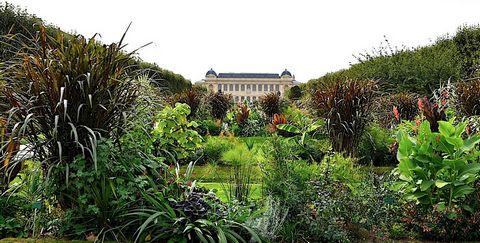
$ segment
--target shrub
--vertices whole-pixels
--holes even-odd
[[[217,163],[221,160],[222,154],[228,151],[236,146],[236,142],[235,141],[231,141],[225,138],[217,137],[209,137],[206,139],[206,143],[202,146],[204,147],[203,152],[203,160],[208,163]]]
[[[201,148],[202,137],[193,129],[198,126],[195,121],[188,122],[187,117],[190,112],[190,108],[187,104],[177,103],[174,108],[167,106],[160,112],[156,118],[156,122],[153,132],[153,145],[156,152],[155,154],[159,157],[168,157],[173,156],[177,160],[185,159],[189,154]]]
[[[275,93],[271,92],[273,93],[268,93],[261,97],[260,100],[260,105],[269,122],[271,121],[275,113],[276,114],[280,114],[280,108],[281,98],[279,94]]]
[[[254,136],[260,136],[265,135],[266,131],[265,130],[263,119],[258,111],[251,109],[249,113],[248,119],[244,122],[242,126],[237,125],[236,123],[232,124],[231,125],[231,131],[235,134],[239,136],[247,137]]]
[[[347,78],[360,80],[369,79],[378,80],[378,83],[380,91],[398,93],[399,92],[416,93],[420,95],[430,95],[432,91],[438,88],[440,82],[450,80],[459,80],[462,76],[462,59],[470,60],[468,56],[459,52],[459,46],[448,36],[438,38],[435,42],[430,45],[411,48],[392,48],[388,42],[369,53],[360,54],[357,58],[358,63],[351,65],[349,68],[326,74],[322,77],[309,81],[307,85],[308,90],[313,89],[317,91],[323,82],[330,82]],[[478,48],[473,43],[477,41],[469,40],[469,47],[472,51]],[[476,55],[474,51],[469,53]]]
[[[373,109],[375,112],[376,117],[382,127],[390,128],[404,120],[410,121],[415,119],[415,118],[419,113],[417,102],[418,100],[417,95],[413,94],[405,93],[397,93],[395,94],[388,94],[379,98],[375,100]]]
[[[300,159],[312,162],[320,162],[323,158],[324,154],[329,150],[329,145],[325,146],[324,140],[318,139],[317,133],[320,127],[324,125],[321,120],[312,123],[299,128],[289,124],[280,124],[276,125],[279,135],[285,136],[286,135],[291,136],[286,141],[295,147],[294,151],[294,155]]]
[[[231,103],[232,98],[230,94],[224,94],[221,92],[212,92],[214,93],[210,93],[207,97],[207,101],[209,108],[211,116],[214,119],[223,120],[225,117],[232,104]]]
[[[455,45],[460,57],[459,63],[461,66],[461,78],[473,78],[479,76],[480,52],[479,46],[480,42],[480,30],[479,25],[468,26],[464,25],[459,27],[456,34],[453,38]]]
[[[334,151],[345,152],[351,155],[356,155],[359,141],[362,136],[369,117],[372,98],[376,89],[376,83],[373,81],[357,81],[352,80],[348,81],[338,81],[330,83],[326,83],[313,94],[311,100],[311,106],[318,117],[326,118],[327,124],[328,134],[332,142]]]
[[[361,164],[372,164],[376,166],[384,166],[393,164],[397,163],[394,154],[391,153],[389,148],[395,141],[391,133],[388,129],[382,128],[376,123],[371,123],[367,128],[360,142],[359,147],[358,153],[360,160]]]
[[[24,222],[21,221],[22,213],[20,213],[27,203],[19,197],[2,193],[0,196],[0,238],[15,237],[25,237],[26,235]]]
[[[299,225],[299,219],[298,215],[304,211],[309,202],[309,193],[311,192],[310,181],[319,175],[319,167],[315,164],[311,164],[306,161],[300,160],[294,155],[295,148],[281,138],[274,136],[269,143],[265,143],[263,150],[266,154],[267,158],[266,163],[263,164],[264,170],[264,196],[271,196],[273,200],[277,201],[288,213],[277,238],[280,238],[276,241],[290,241],[304,236],[302,229],[303,225]]]
[[[288,99],[293,100],[297,100],[301,98],[302,96],[302,91],[299,86],[294,86],[288,90],[287,95],[286,95]]]
[[[480,141],[480,136],[476,135],[465,138],[462,136],[466,127],[466,122],[460,123],[455,127],[452,120],[450,121],[439,121],[439,132],[433,132],[430,127],[430,123],[426,121],[422,122],[415,137],[411,137],[404,131],[400,131],[397,136],[397,140],[399,144],[397,155],[399,163],[394,172],[400,176],[400,181],[395,184],[394,189],[402,193],[404,198],[408,201],[419,202],[426,208],[431,208],[435,205],[440,212],[448,212],[451,218],[455,217],[455,210],[460,207],[466,210],[472,209],[470,205],[466,204],[465,197],[475,191],[473,186],[478,177],[480,169],[480,164],[477,162],[480,155],[475,147]]]
[[[435,206],[428,208],[423,207],[423,205],[417,205],[414,203],[409,203],[404,206],[404,210],[402,220],[407,229],[416,233],[418,238],[425,240],[444,241],[476,241],[480,236],[480,229],[478,225],[480,214],[477,210],[470,212],[461,208],[455,208],[446,211],[442,210]],[[453,218],[449,216],[450,213],[457,215]]]
[[[362,179],[356,186],[354,191],[348,187],[347,181],[333,179],[330,173],[328,167],[324,169],[321,177],[313,182],[312,204],[311,210],[304,213],[302,223],[307,226],[308,234],[312,239],[329,242],[335,241],[348,242],[369,241],[379,236],[384,238],[394,223],[398,222],[398,209],[395,203],[395,197],[384,185],[385,179],[372,174],[364,175]],[[329,163],[334,168],[336,163]]]
[[[197,129],[200,135],[204,136],[209,135],[214,136],[218,136],[222,131],[222,127],[220,123],[210,119],[200,120]]]
[[[222,154],[222,161],[229,165],[255,164],[257,162],[256,160],[256,156],[248,149],[246,145],[242,143],[243,144],[238,144],[233,148],[229,150]]]

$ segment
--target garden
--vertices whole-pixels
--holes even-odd
[[[117,43],[103,44],[94,36],[90,38],[66,33],[45,25],[34,25],[35,31],[26,33],[1,32],[0,57],[0,238],[7,242],[27,242],[39,239],[48,242],[91,241],[124,242],[342,242],[410,240],[417,241],[479,241],[480,234],[480,81],[477,77],[480,60],[480,27],[461,27],[455,36],[441,39],[431,46],[370,55],[349,69],[340,71],[292,88],[284,95],[270,93],[253,102],[234,103],[230,95],[222,92],[208,93],[204,87],[190,84],[182,77],[140,60],[136,53],[125,51],[128,30]],[[38,21],[14,11],[11,16],[22,21]],[[416,65],[436,59],[435,65]],[[419,79],[406,78],[406,73]]]

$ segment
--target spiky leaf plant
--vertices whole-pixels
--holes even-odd
[[[66,39],[62,33],[52,37],[42,28],[38,35],[25,44],[18,52],[17,57],[1,65],[0,69],[7,84],[2,90],[11,108],[8,112],[10,124],[13,128],[11,132],[17,139],[23,139],[30,144],[36,159],[42,162],[44,170],[53,176],[54,183],[68,183],[69,165],[78,154],[84,156],[92,168],[97,168],[96,144],[100,137],[114,137],[123,133],[122,127],[131,114],[138,92],[133,79],[127,74],[128,64],[132,58],[132,53],[124,52],[123,36],[120,42],[101,46],[94,37],[87,39],[81,36]],[[64,168],[62,172],[56,168]]]
[[[327,119],[327,123],[328,133],[332,143],[334,150],[353,155],[357,154],[357,146],[364,131],[371,112],[372,99],[377,88],[376,82],[372,80],[361,81],[353,80],[348,80],[344,81],[339,81],[323,83],[319,89],[312,95],[311,106],[316,114],[320,117]]]
[[[177,103],[183,103],[187,104],[190,108],[191,111],[187,118],[195,117],[197,111],[200,105],[202,98],[202,93],[198,90],[194,89],[190,89],[173,95],[168,98],[168,101],[172,107]]]
[[[221,92],[213,92],[208,95],[206,99],[208,104],[211,116],[215,119],[222,120],[224,119],[228,111],[231,107],[232,105],[231,100],[232,102],[232,98],[230,94],[225,94]]]
[[[272,121],[274,114],[279,114],[280,112],[281,98],[279,94],[277,93],[272,92],[266,94],[260,98],[260,107],[261,105],[263,111],[267,117],[268,121]]]
[[[457,96],[457,100],[462,111],[466,116],[480,115],[480,79],[476,79],[478,80],[459,82],[457,85],[456,90]]]

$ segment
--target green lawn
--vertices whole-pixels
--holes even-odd
[[[199,186],[202,187],[213,190],[218,197],[224,202],[228,202],[227,201],[228,185],[226,184],[222,185],[222,183],[215,183],[211,182],[209,183],[200,183]],[[254,200],[260,199],[262,194],[261,191],[261,184],[251,184],[251,193],[250,198]],[[227,192],[224,191],[227,190]]]
[[[231,166],[219,165],[208,164],[206,165],[195,165],[192,176],[195,180],[203,182],[225,182],[229,180],[231,173]],[[258,166],[252,166],[252,176],[251,181],[257,183],[261,182],[262,172]],[[185,169],[184,165],[181,169]]]

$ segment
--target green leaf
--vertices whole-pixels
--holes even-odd
[[[450,122],[444,121],[438,121],[439,127],[439,132],[443,135],[447,137],[449,137],[455,134],[455,128]]]
[[[420,189],[421,191],[425,191],[429,189],[434,183],[434,182],[430,180],[425,180],[427,181],[422,181],[422,183],[420,185]]]
[[[464,142],[462,138],[454,137],[445,137],[446,141],[450,144],[453,145],[458,148],[463,146],[464,144]]]
[[[457,214],[455,212],[451,212],[447,214],[447,218],[452,219],[452,220],[457,218]]]
[[[471,213],[473,213],[474,212],[473,207],[472,209],[469,205],[463,204],[462,207],[463,209]]]
[[[435,186],[438,188],[442,188],[447,185],[451,183],[447,182],[446,182],[442,180],[436,180],[435,182]]]
[[[472,150],[475,146],[477,144],[480,142],[480,136],[478,135],[474,135],[468,138],[464,141],[464,145],[462,146],[461,150],[465,152]]]
[[[470,186],[466,185],[464,185],[459,187],[458,187],[454,189],[453,194],[453,198],[456,198],[461,197],[468,194],[472,193],[474,190],[474,188]]]
[[[457,137],[461,137],[461,136],[465,130],[466,126],[467,126],[467,122],[464,122],[460,123],[456,126],[455,131],[455,136]]]
[[[323,126],[322,122],[319,120],[313,123],[309,126],[308,127],[306,131],[308,133],[312,132],[316,130],[320,127]]]
[[[409,201],[415,200],[419,200],[423,197],[427,196],[428,194],[425,192],[416,192],[412,193],[408,193],[404,195],[406,196],[404,198],[407,200],[411,200]]]
[[[468,174],[473,174],[473,175],[477,174],[480,170],[480,163],[472,163],[464,166],[462,170],[459,171],[459,176],[462,176]]]
[[[403,175],[409,177],[413,175],[412,170],[415,169],[416,165],[415,164],[411,159],[407,158],[403,158],[398,165],[398,170],[402,176]]]
[[[446,207],[445,202],[441,202],[437,204],[437,210],[440,212],[444,212]]]
[[[278,128],[278,129],[292,133],[299,134],[302,132],[297,128],[296,127],[289,124],[279,124],[275,126]]]

